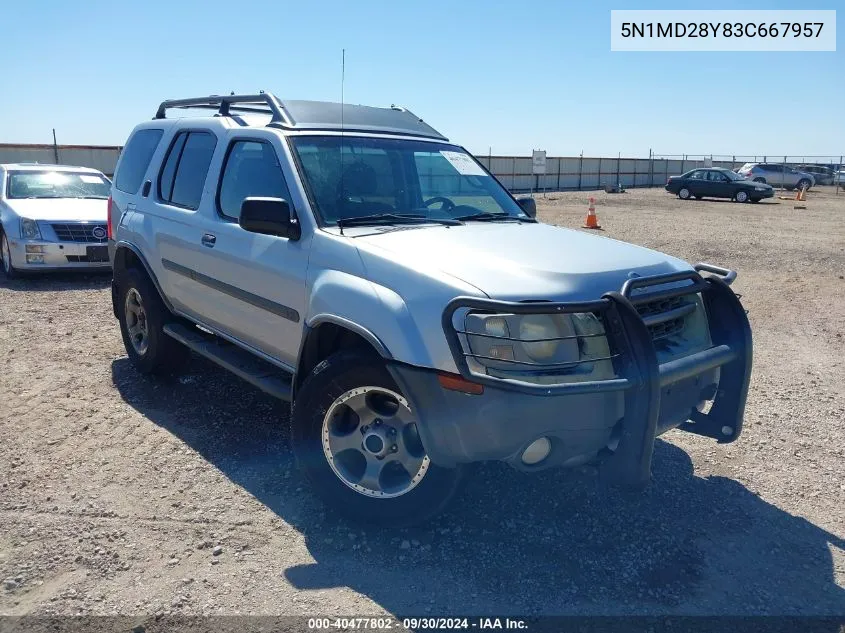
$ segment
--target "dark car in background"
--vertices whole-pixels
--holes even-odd
[[[690,171],[682,175],[670,177],[665,186],[666,190],[685,200],[692,198],[724,198],[731,199],[737,202],[758,202],[762,199],[773,197],[775,191],[770,185],[749,180],[727,169],[721,168],[698,168]]]
[[[830,185],[834,184],[834,175],[835,173],[833,169],[821,165],[805,164],[797,167],[798,170],[811,174],[812,174],[815,180],[816,184],[823,185]]]

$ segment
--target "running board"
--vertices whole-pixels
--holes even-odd
[[[217,364],[270,395],[289,402],[292,396],[290,376],[281,369],[261,359],[233,344],[225,341],[216,336],[203,334],[200,330],[175,323],[164,324],[164,332],[190,349]]]

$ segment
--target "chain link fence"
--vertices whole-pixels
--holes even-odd
[[[674,155],[653,153],[647,158],[601,157],[576,156],[562,157],[546,157],[546,174],[533,174],[532,156],[475,156],[509,191],[521,193],[528,192],[606,189],[620,185],[625,188],[662,187],[670,176],[681,174],[698,167],[722,167],[736,171],[747,163],[759,163],[768,166],[779,165],[782,173],[792,169],[810,169],[817,183],[824,186],[834,186],[839,194],[845,179],[839,173],[845,166],[842,155],[806,156],[727,155]],[[777,184],[785,181],[774,177],[767,179]]]

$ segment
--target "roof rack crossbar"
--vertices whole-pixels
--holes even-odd
[[[291,124],[290,123],[276,97],[270,93],[262,92],[258,94],[246,95],[210,95],[212,96],[163,101],[159,106],[154,119],[166,119],[166,110],[171,109],[197,108],[218,110],[218,114],[222,116],[230,116],[230,111],[271,114],[271,123]],[[246,104],[243,107],[237,104]]]

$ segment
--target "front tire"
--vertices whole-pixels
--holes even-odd
[[[138,371],[145,374],[179,373],[189,359],[190,350],[163,332],[163,326],[173,318],[147,275],[135,268],[128,269],[119,284],[118,307],[118,317],[123,341],[129,358]]]
[[[299,466],[319,497],[329,506],[356,521],[394,527],[418,524],[440,513],[456,494],[463,477],[463,468],[447,469],[431,463],[422,445],[416,428],[417,420],[408,403],[379,357],[364,351],[343,351],[333,355],[316,366],[297,393],[291,418],[291,439],[293,451]]]
[[[679,191],[678,193],[678,197],[683,200],[689,200],[691,196],[692,195],[690,190],[686,187],[682,187]]]
[[[744,203],[749,200],[749,196],[746,191],[740,190],[735,194],[734,198],[736,202],[740,203]]]
[[[12,263],[10,247],[5,232],[0,231],[0,259],[2,262],[2,269],[4,274],[7,279],[13,279],[17,277],[18,273]]]

